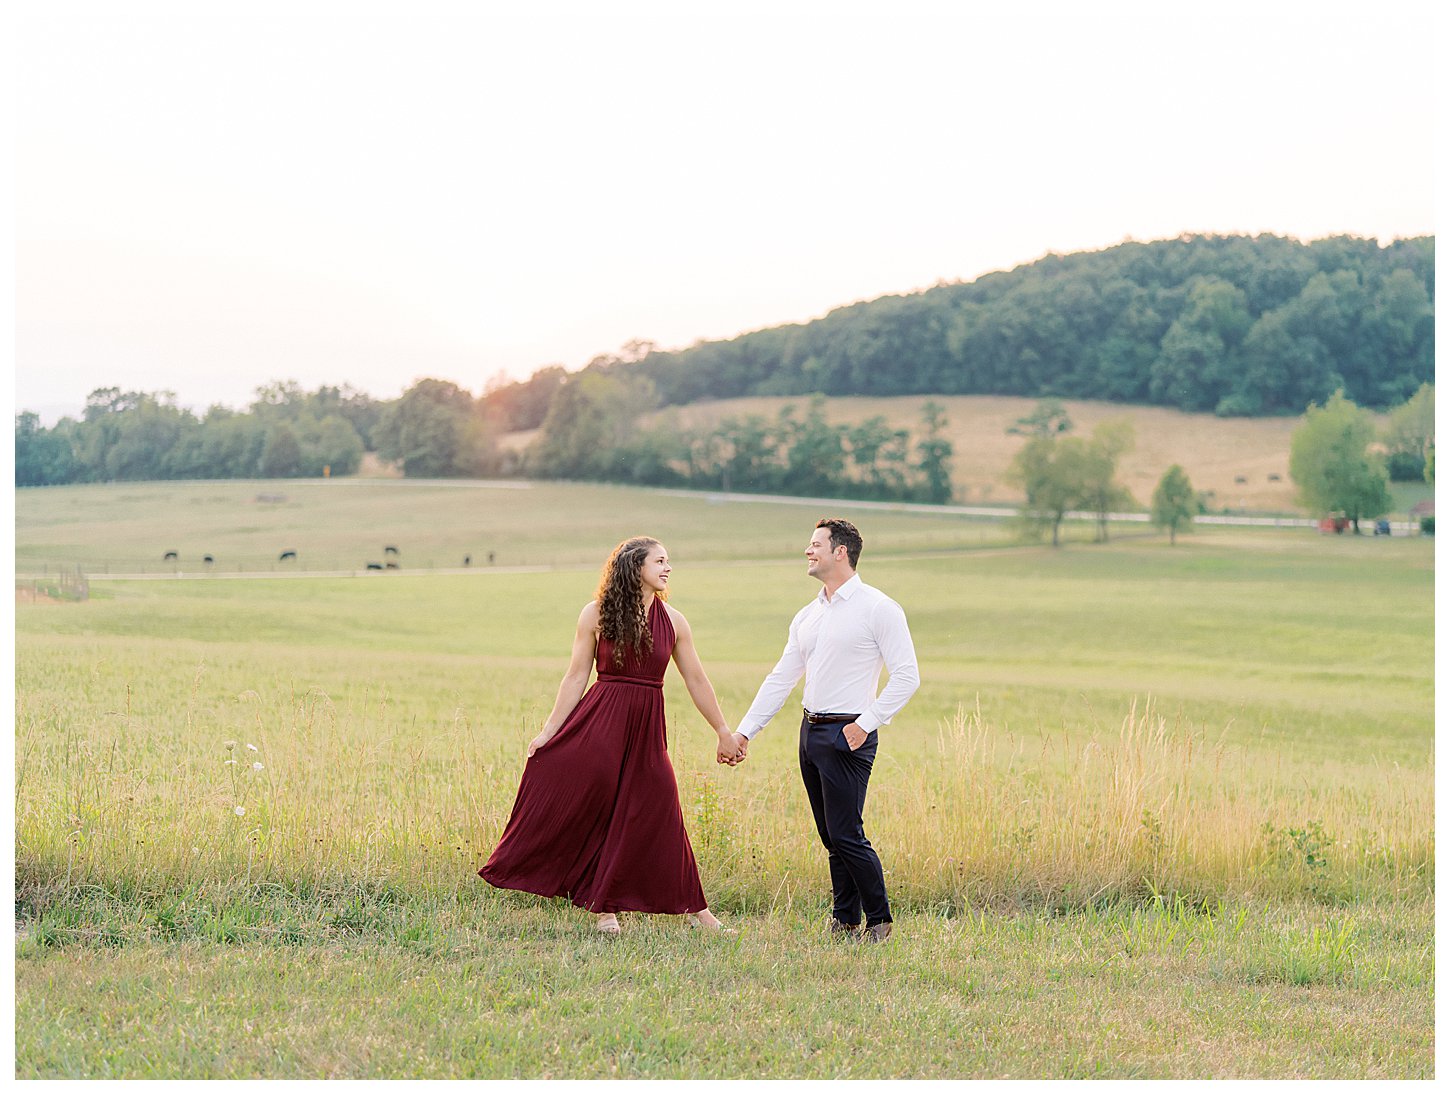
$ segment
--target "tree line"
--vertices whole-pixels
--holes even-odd
[[[703,429],[689,429],[667,414],[649,421],[658,401],[648,380],[588,372],[553,384],[547,400],[539,400],[537,438],[522,451],[499,443],[512,423],[490,391],[477,398],[450,381],[422,378],[394,401],[379,401],[350,388],[323,387],[308,393],[289,381],[264,386],[245,413],[214,406],[200,417],[176,405],[174,395],[101,389],[90,394],[82,416],[45,429],[31,411],[16,415],[16,485],[23,487],[92,482],[183,479],[311,477],[354,474],[369,451],[415,478],[507,476],[614,481],[763,493],[832,494],[861,498],[944,502],[950,500],[952,447],[944,435],[946,419],[939,405],[926,403],[919,435],[889,425],[880,415],[849,427],[826,420],[824,396],[812,399],[802,415],[789,405],[772,417],[724,418]]]
[[[842,307],[811,323],[785,325],[673,351],[638,342],[626,354],[598,357],[585,370],[647,378],[664,406],[754,395],[833,395],[992,394],[1118,401],[1237,416],[1296,414],[1340,389],[1360,405],[1381,410],[1400,404],[1434,376],[1434,237],[1400,240],[1382,248],[1372,238],[1336,237],[1305,243],[1277,236],[1198,236],[1146,243],[1126,243],[1099,252],[1053,255],[1007,272]],[[541,403],[564,374],[555,366],[497,394],[515,428],[533,428],[542,421]]]

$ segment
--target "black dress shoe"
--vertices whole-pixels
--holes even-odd
[[[893,925],[890,921],[867,926],[861,934],[862,942],[877,943],[885,942],[892,933]]]

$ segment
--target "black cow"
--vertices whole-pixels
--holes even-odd
[[[204,564],[210,565],[214,563],[214,558],[211,554],[207,554],[203,556],[203,560]]]
[[[471,555],[465,555],[463,559],[463,565],[465,568],[471,566]]]
[[[163,559],[165,561],[176,561],[178,558],[178,553],[175,551],[169,551],[164,554]]]
[[[391,546],[385,546],[383,550],[385,555],[392,555],[397,556],[399,553],[398,547],[389,545]]]
[[[368,562],[366,565],[366,569],[370,571],[381,571],[384,569],[383,564],[376,562]]]
[[[279,557],[279,561],[296,560],[297,556],[295,551],[288,550],[281,553]]]
[[[387,561],[385,565],[386,569],[399,569],[399,563],[392,561]]]

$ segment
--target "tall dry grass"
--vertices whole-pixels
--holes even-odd
[[[326,693],[313,689],[266,700],[253,690],[239,694],[221,722],[204,725],[193,705],[177,713],[175,754],[122,733],[103,750],[21,701],[17,722],[17,897],[37,909],[91,891],[142,901],[190,891],[241,897],[270,889],[301,896],[387,891],[404,900],[483,894],[475,875],[508,818],[520,766],[515,742],[481,731],[460,711],[447,731],[424,738],[410,731],[410,715],[379,694],[339,708]],[[1433,887],[1433,787],[1428,771],[1356,790],[1285,784],[1264,760],[1173,726],[1148,704],[1125,711],[1117,735],[1029,742],[962,708],[945,721],[925,758],[878,768],[867,803],[867,828],[883,857],[893,900],[902,908],[955,911],[974,906],[1085,907],[1170,894],[1207,902],[1230,896],[1307,897],[1330,903],[1425,894]],[[708,892],[716,905],[758,913],[826,899],[825,860],[793,768],[758,762],[734,771],[700,772],[676,758],[682,803]]]

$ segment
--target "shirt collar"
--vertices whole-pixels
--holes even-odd
[[[826,594],[824,585],[818,593],[818,600],[822,603],[830,604],[837,600],[848,600],[863,584],[858,573],[854,575],[840,586],[833,597],[828,600]]]

